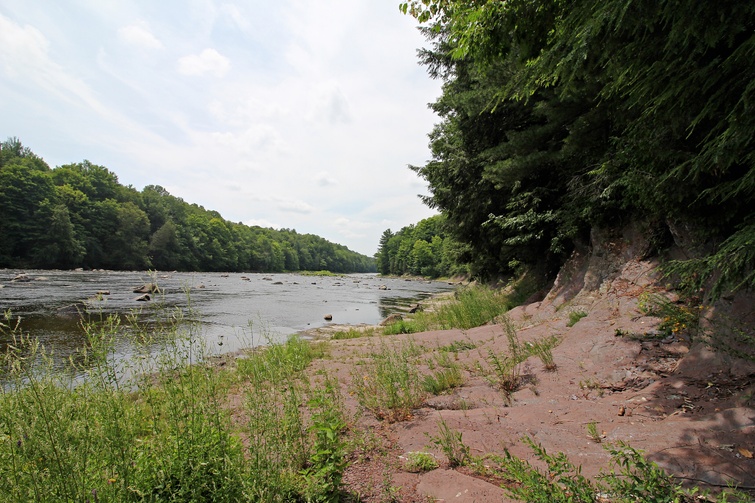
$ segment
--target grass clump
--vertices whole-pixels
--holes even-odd
[[[560,340],[556,335],[531,342],[525,343],[528,353],[538,357],[541,361],[546,371],[551,372],[557,370],[557,365],[554,360],[552,349],[559,344]]]
[[[576,310],[569,313],[569,320],[567,323],[567,327],[572,327],[582,319],[588,315],[587,311],[581,310]]]
[[[478,346],[471,341],[467,340],[459,340],[457,341],[453,341],[447,345],[439,347],[438,350],[441,352],[449,352],[458,353],[462,351],[466,351],[474,349]]]
[[[417,451],[409,452],[404,455],[404,460],[403,467],[407,472],[418,473],[435,470],[439,465],[433,454],[427,452]]]
[[[533,355],[539,357],[547,370],[551,371],[557,368],[551,351],[559,342],[559,338],[555,336],[548,337],[531,342],[521,343],[519,339],[515,328],[508,317],[503,317],[503,324],[508,344],[508,352],[499,354],[489,349],[484,361],[488,364],[486,368],[478,363],[478,368],[491,385],[501,390],[507,403],[511,404],[513,393],[521,388],[525,380],[524,370],[526,360]]]
[[[334,273],[330,271],[326,270],[312,271],[305,271],[303,270],[296,273],[303,276],[320,277],[329,277],[342,276],[342,274]]]
[[[447,353],[439,353],[435,358],[428,363],[431,369],[431,373],[425,376],[422,383],[423,388],[426,392],[434,395],[438,395],[453,388],[461,386],[464,382],[463,375],[460,366],[450,359]]]
[[[375,415],[378,419],[382,419],[392,422],[404,420],[409,418],[412,410],[420,406],[424,400],[425,396],[420,375],[417,366],[417,357],[420,349],[410,340],[393,349],[382,343],[379,351],[372,356],[362,369],[355,370],[353,374],[353,391],[360,404]]]
[[[383,332],[387,335],[406,333],[414,333],[431,330],[467,329],[487,324],[510,309],[512,305],[507,296],[498,290],[483,286],[470,286],[457,291],[451,301],[440,304],[435,310],[418,312],[409,320],[401,320],[386,327]]]
[[[375,335],[376,331],[374,328],[357,328],[351,327],[345,331],[336,331],[331,337],[332,340],[345,340],[366,337],[371,337]]]
[[[462,437],[462,433],[449,427],[443,418],[437,423],[438,429],[438,435],[430,437],[431,442],[435,445],[439,447],[446,456],[450,467],[466,466],[472,460],[469,447],[463,443]]]

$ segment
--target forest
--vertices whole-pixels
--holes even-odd
[[[16,138],[9,138],[0,145],[0,268],[17,268],[66,269],[81,268],[125,270],[227,271],[232,272],[329,271],[336,273],[366,272],[375,271],[375,260],[311,234],[300,234],[293,230],[275,230],[226,221],[220,214],[173,196],[160,186],[150,185],[141,190],[120,184],[117,176],[106,168],[86,161],[51,168]]]
[[[749,1],[561,0],[414,0],[400,4],[400,11],[417,19],[429,45],[418,54],[431,77],[442,81],[442,95],[430,106],[441,119],[429,134],[432,158],[424,165],[411,168],[430,185],[425,203],[441,213],[436,234],[407,239],[403,252],[391,230],[384,233],[377,256],[380,272],[396,272],[437,273],[423,264],[423,249],[438,250],[448,239],[447,260],[457,261],[445,271],[463,268],[480,277],[512,274],[533,267],[552,278],[575,248],[588,249],[594,229],[619,229],[630,224],[641,226],[652,245],[646,254],[660,256],[675,243],[687,255],[666,261],[666,270],[688,288],[708,287],[712,292],[755,287],[755,2]],[[410,232],[423,234],[424,225],[418,225]]]

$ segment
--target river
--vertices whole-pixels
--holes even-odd
[[[453,287],[444,282],[379,277],[374,274],[354,274],[338,276],[308,276],[292,273],[269,274],[243,273],[182,273],[98,271],[0,270],[0,310],[11,313],[14,321],[20,319],[20,331],[36,338],[59,357],[65,357],[77,351],[85,342],[79,311],[85,312],[91,320],[117,314],[128,332],[128,321],[137,319],[146,324],[172,309],[198,324],[201,336],[214,353],[221,353],[283,340],[290,335],[330,324],[375,325],[389,315]],[[137,301],[138,294],[133,290],[146,283],[156,283],[162,292],[151,296],[151,301]],[[0,350],[10,341],[6,328],[0,336]],[[128,340],[120,343],[119,352],[129,353]],[[325,315],[332,315],[332,321],[325,321]]]

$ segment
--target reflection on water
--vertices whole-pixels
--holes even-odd
[[[116,352],[125,356],[135,350],[128,338],[162,329],[166,323],[181,321],[182,331],[191,328],[216,354],[281,340],[291,334],[329,324],[323,317],[328,313],[336,324],[376,324],[389,315],[422,301],[432,295],[453,288],[446,283],[382,278],[368,274],[320,277],[285,274],[157,273],[104,271],[32,271],[0,270],[0,310],[11,313],[14,321],[20,319],[19,330],[36,338],[59,357],[66,358],[87,345],[83,323],[100,323],[109,317],[116,317],[123,337],[116,342]],[[139,295],[133,290],[146,283],[156,283],[162,291],[147,302],[136,301]],[[11,340],[6,328],[0,338],[0,349]]]

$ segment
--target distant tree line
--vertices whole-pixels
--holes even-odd
[[[412,168],[429,183],[430,193],[424,201],[445,216],[444,232],[472,251],[463,255],[476,275],[497,275],[524,265],[542,267],[553,275],[576,246],[587,246],[594,228],[619,228],[630,223],[644,226],[656,253],[674,243],[683,245],[688,257],[670,264],[688,286],[712,285],[712,289],[755,287],[755,2],[748,0],[701,1],[697,0],[575,0],[566,2],[549,0],[478,1],[474,0],[414,0],[400,4],[401,11],[417,18],[430,45],[419,57],[431,76],[443,82],[442,94],[431,107],[442,118],[430,135],[431,161]],[[422,269],[421,250],[414,256],[388,250],[378,256],[380,270]],[[385,247],[394,239],[384,234]]]
[[[224,220],[220,214],[171,195],[161,186],[149,185],[141,191],[120,184],[116,175],[104,167],[85,161],[52,168],[14,137],[0,144],[0,268],[98,268],[122,270],[239,271],[277,272],[281,271],[324,270],[341,273],[375,271],[375,260],[314,235],[245,225]]]
[[[445,218],[441,215],[437,215],[423,220],[416,224],[404,227],[394,234],[389,228],[382,234],[376,256],[378,272],[385,275],[416,275],[434,278],[441,277],[447,277],[468,272],[464,258],[469,249],[454,239],[445,229]]]

